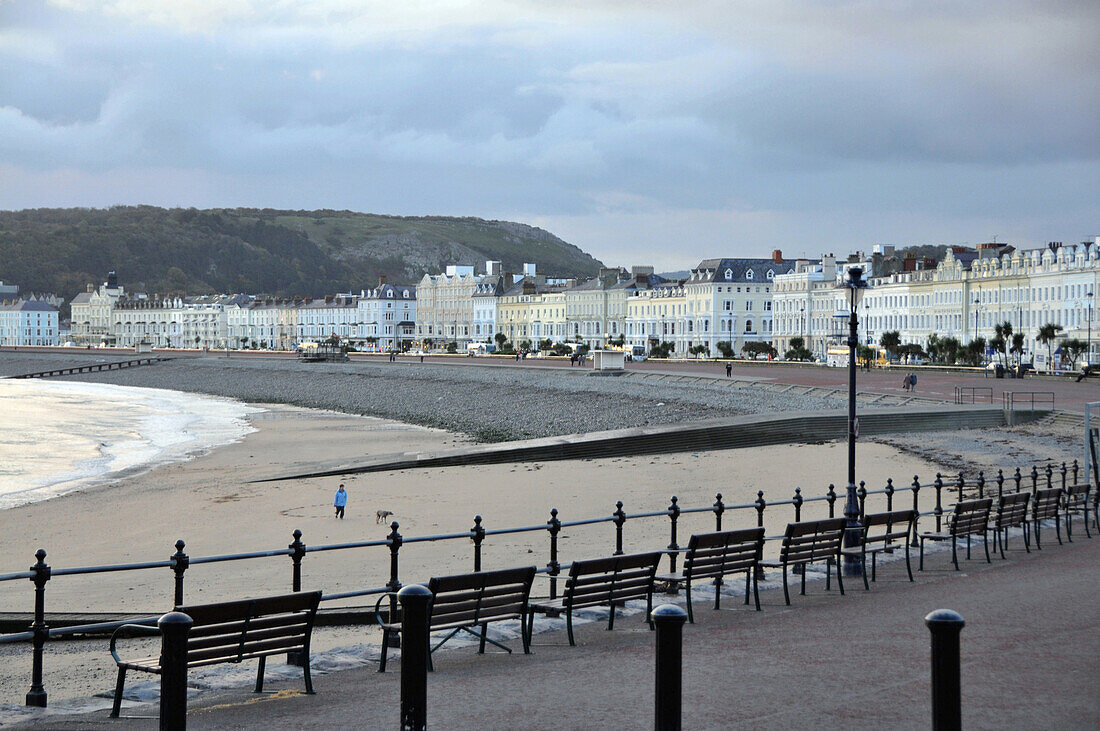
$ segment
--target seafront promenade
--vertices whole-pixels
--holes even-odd
[[[1100,697],[1095,693],[1100,652],[1100,607],[1096,600],[1100,539],[1081,538],[1025,554],[1020,541],[1005,559],[962,561],[962,572],[950,571],[949,552],[937,552],[910,585],[899,563],[880,566],[879,579],[868,593],[852,581],[845,597],[815,581],[788,609],[777,591],[762,592],[763,611],[756,613],[731,600],[720,612],[698,603],[696,624],[685,626],[683,728],[849,728],[922,729],[930,726],[929,634],[921,618],[930,611],[947,606],[967,619],[961,636],[963,724],[970,729],[1041,728],[1079,729],[1100,727]],[[477,654],[469,647],[440,651],[428,688],[428,722],[434,729],[652,728],[654,637],[635,616],[625,618],[609,633],[599,621],[577,629],[579,647],[569,648],[562,632],[535,635],[534,655]],[[397,728],[400,672],[379,673],[372,667],[315,677],[316,696],[303,696],[299,678],[271,685],[285,692],[261,697],[244,690],[206,695],[192,702],[187,724],[190,729]],[[49,718],[50,729],[156,728],[154,718],[110,722],[102,712],[86,716]],[[155,714],[156,705],[129,710],[130,715]]]

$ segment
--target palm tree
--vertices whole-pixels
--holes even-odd
[[[896,355],[900,346],[900,333],[895,330],[884,332],[880,339],[880,344],[886,351],[888,355]]]
[[[1007,367],[1008,357],[1008,352],[1009,346],[1012,341],[1013,329],[1011,322],[1007,320],[995,326],[995,335],[998,342],[997,348],[1002,352],[1004,359],[1004,363]]]
[[[1012,345],[1009,351],[1017,356],[1018,361],[1022,361],[1022,359],[1024,348],[1025,335],[1022,333],[1014,333],[1012,336]]]
[[[1057,339],[1058,333],[1063,330],[1062,326],[1054,323],[1046,323],[1039,328],[1037,337],[1037,341],[1046,345],[1048,349],[1048,369],[1053,369],[1052,343]]]

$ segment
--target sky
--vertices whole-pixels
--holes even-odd
[[[1100,233],[1100,2],[956,0],[481,0],[0,0],[0,209],[137,204],[190,207],[328,208],[401,215],[454,215],[513,220],[541,226],[612,265],[652,264],[661,269],[686,269],[705,257],[842,254],[879,244],[974,244],[995,239],[1031,249],[1053,239],[1072,244]]]

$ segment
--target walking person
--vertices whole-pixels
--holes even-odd
[[[915,392],[915,387],[917,380],[916,374],[911,373],[908,377],[909,385],[909,392]]]
[[[347,502],[347,494],[343,482],[339,486],[334,498],[335,516],[336,518],[343,519]]]
[[[910,383],[908,374],[906,374],[903,378],[903,390],[905,391],[909,391],[909,383]]]
[[[730,378],[732,374],[732,363],[728,362],[727,362],[725,366],[726,376],[728,378]]]

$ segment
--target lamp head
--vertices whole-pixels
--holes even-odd
[[[840,286],[845,289],[846,298],[851,309],[853,312],[858,307],[865,293],[869,286],[866,280],[862,279],[863,269],[860,267],[853,267],[848,270],[848,280]]]

